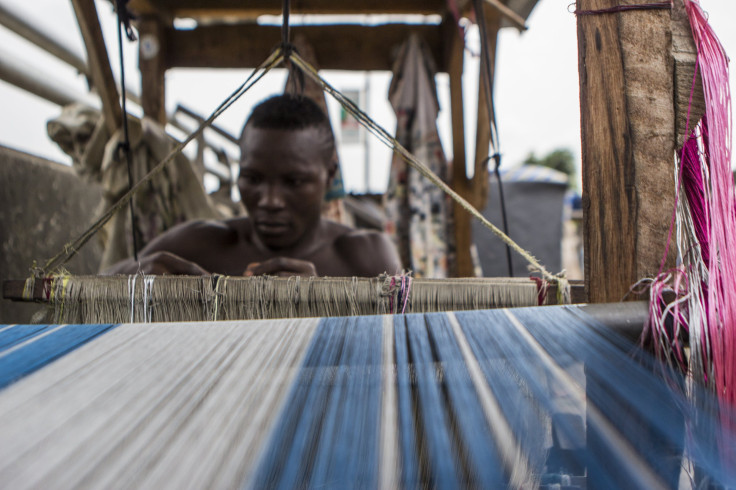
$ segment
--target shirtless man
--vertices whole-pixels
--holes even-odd
[[[392,274],[400,272],[401,266],[396,250],[388,237],[380,232],[353,229],[321,218],[323,198],[336,171],[336,164],[333,159],[334,142],[327,117],[313,101],[301,96],[283,95],[266,100],[254,109],[243,130],[240,142],[241,148],[240,174],[238,187],[249,216],[220,221],[192,221],[176,226],[150,242],[139,254],[139,263],[128,259],[113,266],[107,273],[189,274],[262,275],[376,276],[385,272]]]

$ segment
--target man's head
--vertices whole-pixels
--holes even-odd
[[[295,131],[310,128],[316,128],[318,136],[313,143],[323,152],[325,165],[335,165],[333,158],[335,150],[334,138],[328,117],[318,105],[311,99],[304,96],[289,94],[282,94],[268,99],[255,106],[242,131],[240,140],[242,152],[246,132],[251,128],[287,130]]]
[[[256,107],[245,125],[241,138],[241,157],[239,187],[242,200],[248,212],[258,239],[270,249],[283,249],[297,247],[306,241],[315,233],[320,220],[323,197],[335,172],[336,166],[333,158],[334,142],[327,117],[313,101],[302,96],[282,95],[267,100]]]

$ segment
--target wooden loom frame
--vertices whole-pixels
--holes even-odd
[[[674,183],[670,166],[677,136],[681,131],[675,112],[682,112],[682,100],[676,100],[679,85],[691,78],[695,55],[673,55],[675,44],[688,45],[687,20],[675,10],[642,10],[630,13],[580,16],[578,22],[580,80],[585,263],[585,299],[591,302],[620,301],[639,278],[656,276],[667,235],[674,197]],[[173,29],[174,17],[252,19],[260,15],[281,13],[278,0],[261,0],[244,5],[230,0],[200,1],[132,0],[130,6],[139,16],[139,35],[159,48],[153,53],[140,53],[143,113],[163,121],[165,71],[177,66],[254,66],[278,39],[279,27],[238,24],[227,28],[205,26],[187,32]],[[465,157],[462,99],[462,49],[454,23],[442,0],[373,0],[355,8],[336,0],[315,0],[294,4],[294,13],[413,13],[445,15],[440,25],[330,26],[293,27],[313,43],[325,69],[390,69],[390,48],[405,39],[409,32],[421,32],[439,62],[439,69],[450,74],[454,153],[461,162]],[[101,97],[108,131],[113,131],[119,123],[120,107],[93,0],[72,0],[88,52],[92,82]],[[455,166],[451,186],[478,208],[485,199],[487,176],[484,151],[477,151],[475,179],[468,179],[462,166]],[[470,216],[457,211],[456,237],[458,253],[458,276],[472,275]],[[496,8],[486,8],[486,23],[490,29],[489,52],[495,54],[495,34],[506,19],[523,29],[523,24],[494,0],[485,0]],[[488,148],[488,118],[483,106],[486,93],[479,91],[477,148]],[[361,57],[340,52],[330,40],[337,35],[360,40]],[[618,4],[618,0],[578,0],[578,10],[604,9]],[[461,9],[469,8],[469,0],[457,2]],[[652,110],[641,110],[649,100]],[[631,60],[646,59],[644,66]],[[242,46],[238,51],[221,47]],[[639,40],[643,32],[648,42]]]

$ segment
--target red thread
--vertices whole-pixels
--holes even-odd
[[[538,305],[540,306],[545,304],[548,291],[548,283],[543,279],[535,276],[531,276],[530,279],[536,283],[538,295],[537,299],[538,301]]]

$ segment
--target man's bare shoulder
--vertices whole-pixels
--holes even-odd
[[[401,265],[399,257],[394,245],[389,236],[377,230],[357,229],[334,223],[335,248],[345,259],[350,261],[361,275],[372,276],[384,273],[394,274],[401,271]]]
[[[184,222],[173,227],[152,241],[147,248],[151,250],[164,250],[176,252],[178,250],[189,249],[191,245],[208,242],[213,243],[218,243],[230,241],[238,239],[238,230],[244,226],[235,219],[227,220],[195,220]]]
[[[373,243],[381,242],[385,240],[391,241],[386,234],[376,230],[360,228],[354,228],[338,223],[330,221],[325,221],[325,235],[333,239],[336,244],[344,245],[361,246],[361,245],[368,246]]]

